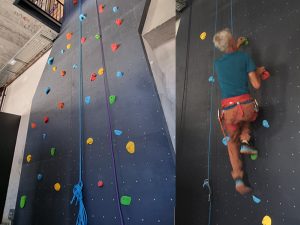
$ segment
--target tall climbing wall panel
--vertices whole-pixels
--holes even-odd
[[[173,150],[157,91],[144,49],[140,34],[149,4],[147,0],[130,0],[126,1],[114,0],[88,0],[80,1],[66,0],[64,11],[64,21],[60,35],[54,45],[33,99],[16,208],[15,225],[62,225],[75,224],[79,213],[80,202],[78,189],[75,189],[75,199],[72,204],[74,185],[82,183],[83,204],[87,214],[87,225],[134,225],[138,224],[151,225],[158,224],[169,225],[173,224],[173,213],[175,201],[175,170]]]

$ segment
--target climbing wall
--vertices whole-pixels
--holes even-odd
[[[208,79],[212,75],[213,47],[212,38],[215,30],[216,2],[218,3],[218,10],[216,26],[217,30],[227,27],[231,28],[231,0],[208,1],[200,0],[194,0],[191,6],[183,12],[177,38],[177,74],[183,74],[177,77],[177,190],[176,224],[202,225],[208,223],[209,206],[208,197],[208,189],[202,189],[203,182],[207,177],[208,166],[211,170],[210,184],[213,193],[212,197],[211,224],[216,225],[228,225],[237,224],[241,225],[300,224],[299,208],[300,204],[300,183],[298,178],[300,169],[299,161],[300,155],[300,122],[299,118],[300,112],[300,66],[299,62],[300,56],[300,26],[296,21],[300,21],[300,3],[296,0],[277,1],[271,0],[258,1],[232,0],[233,30],[235,36],[247,36],[250,44],[242,49],[250,54],[258,65],[265,65],[271,73],[271,77],[263,82],[261,90],[252,92],[260,104],[260,114],[254,126],[255,143],[259,150],[259,157],[255,162],[245,156],[244,161],[250,184],[254,188],[254,199],[252,195],[242,196],[235,192],[234,183],[230,174],[231,170],[226,148],[222,143],[222,136],[217,119],[217,109],[220,103],[220,95],[217,83],[209,84]],[[211,158],[209,166],[207,161],[208,153],[209,121],[210,111],[212,115]],[[212,84],[213,104],[210,108],[210,94]],[[207,37],[202,40],[199,35],[206,31]],[[269,128],[264,124],[263,119],[268,122]],[[217,58],[220,53],[216,52]]]
[[[151,225],[155,224],[172,225],[174,220],[175,170],[173,150],[162,109],[140,35],[149,4],[147,0],[130,0],[126,1],[112,0],[79,0],[75,6],[72,0],[65,1],[63,26],[59,37],[55,42],[51,53],[33,100],[23,163],[14,225],[61,225],[76,224],[77,217],[81,218],[85,211],[79,211],[83,202],[87,215],[87,225],[133,225],[138,224]],[[74,185],[83,183],[82,195],[84,199],[81,203],[78,188],[72,205]],[[76,195],[79,199],[76,206]]]

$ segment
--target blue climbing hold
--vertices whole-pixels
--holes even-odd
[[[271,127],[270,126],[267,120],[263,120],[262,123],[263,127],[267,128]]]
[[[79,68],[78,67],[78,65],[77,64],[73,64],[72,68],[75,69]]]
[[[90,104],[91,98],[90,96],[86,96],[85,98],[85,102],[86,104]]]
[[[262,200],[257,197],[253,195],[252,194],[252,198],[255,203],[258,204],[261,202],[261,201]]]
[[[46,133],[44,133],[42,135],[44,141],[46,138]]]
[[[39,173],[37,176],[37,180],[40,181],[43,179],[43,175]]]
[[[44,92],[46,92],[44,93],[48,95],[51,89],[52,88],[48,87],[46,88],[45,88]]]
[[[208,80],[210,83],[214,83],[215,81],[215,80],[214,76],[210,76]]]
[[[119,11],[119,7],[115,6],[113,8],[113,12],[116,13]]]
[[[62,54],[64,54],[65,50],[63,49],[61,49],[60,52]]]
[[[80,14],[79,19],[81,22],[86,19],[86,15],[84,14]]]
[[[119,136],[122,135],[123,132],[120,130],[114,130],[115,135]]]
[[[227,135],[226,138],[225,136],[222,140],[222,142],[226,147],[228,143],[228,142],[230,139]]]
[[[47,65],[52,65],[54,61],[54,57],[49,57],[47,63],[49,64]]]
[[[116,73],[116,77],[118,77],[119,78],[124,76],[124,73],[120,71],[117,71]]]

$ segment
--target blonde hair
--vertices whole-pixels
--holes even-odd
[[[215,47],[219,49],[219,50],[223,52],[227,50],[229,46],[230,41],[233,37],[231,32],[230,29],[226,28],[218,32],[214,35],[213,40]]]

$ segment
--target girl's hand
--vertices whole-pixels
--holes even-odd
[[[237,40],[237,48],[241,48],[239,47],[246,41],[246,37],[239,37]]]

